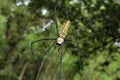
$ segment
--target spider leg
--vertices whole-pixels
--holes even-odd
[[[34,55],[33,52],[33,44],[34,44],[41,41],[48,40],[56,40],[56,38],[44,38],[46,39],[41,39],[31,42],[31,51],[32,55]]]
[[[73,40],[65,40],[66,43],[66,41],[73,42],[76,44],[75,49],[76,47],[79,51],[80,49],[78,45],[79,43],[77,41]]]
[[[59,49],[60,52],[60,48],[62,48],[60,54],[60,80],[62,80],[62,62],[64,49],[63,50],[63,45],[61,45]]]
[[[52,43],[52,44],[45,52],[40,58],[37,63],[36,68],[34,79],[34,80],[38,80],[37,77],[39,76],[41,69],[42,61],[44,58],[46,54],[47,56],[48,51],[56,44],[56,41]],[[50,38],[49,40],[51,40]],[[53,39],[52,38],[52,40],[53,40]]]
[[[64,1],[63,0],[60,2],[59,3],[60,0],[58,0],[56,5],[54,9],[54,16],[55,14],[54,18],[55,26],[56,26],[57,36],[59,36],[59,33],[57,20],[56,17],[57,19],[57,15],[59,10],[62,5],[62,4]],[[69,14],[68,8],[66,8],[62,9],[66,11],[66,15],[68,15],[66,17],[68,20]]]
[[[56,27],[57,35],[58,36],[59,36],[58,27],[57,18],[56,20],[57,12],[58,3],[57,3],[54,10],[55,10],[54,15],[55,15],[54,19]]]
[[[80,49],[78,45],[79,43],[77,41],[73,40],[65,40],[66,43],[66,41],[73,42],[77,45],[73,48],[77,48],[79,52],[80,50]],[[80,63],[79,68],[82,64],[81,63],[81,61],[80,61],[79,62],[79,65]],[[82,59],[80,58],[82,57],[79,57],[79,61],[80,60]],[[80,54],[77,55],[82,56]]]
[[[62,2],[58,2],[60,1],[58,0],[56,5],[54,9],[54,13],[55,17],[54,15],[54,21],[56,26],[57,36],[59,36],[59,32],[58,27],[57,18],[56,20],[58,12],[63,1]]]
[[[65,17],[68,21],[70,17],[69,13],[69,9],[66,5],[65,8],[62,10],[65,10],[66,17]]]

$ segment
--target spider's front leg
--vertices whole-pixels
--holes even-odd
[[[32,55],[34,55],[33,50],[33,45],[36,43],[43,41],[56,40],[56,38],[43,38],[45,39],[41,39],[31,42],[31,51]]]

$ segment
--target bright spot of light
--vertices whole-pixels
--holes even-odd
[[[29,4],[30,0],[25,0],[24,3],[26,6]]]
[[[115,45],[119,47],[120,47],[120,42],[115,42]]]
[[[24,2],[23,4],[21,0],[16,0],[16,5],[18,6],[22,6],[20,5],[25,4],[27,6],[29,4],[30,0],[24,0]]]
[[[42,15],[46,15],[48,11],[45,9],[42,10]]]
[[[11,8],[11,11],[14,11],[14,8]]]
[[[47,24],[43,26],[42,31],[46,31],[44,30],[49,27],[53,22],[53,20],[50,20]]]
[[[16,2],[17,7],[18,6],[22,5],[22,4],[21,0],[20,2]]]
[[[70,4],[73,4],[78,2],[78,0],[74,0],[70,1]]]
[[[114,0],[115,2],[116,3],[120,5],[120,0]]]

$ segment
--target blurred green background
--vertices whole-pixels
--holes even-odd
[[[58,11],[57,20],[60,30],[67,20],[66,13],[68,10],[69,18],[71,21],[70,30],[69,28],[67,39],[76,40],[80,44],[76,44],[72,42],[66,42],[64,46],[63,69],[63,80],[120,80],[120,0],[64,0]],[[57,2],[59,3],[63,0],[56,1],[58,0],[0,0],[0,80],[34,80],[35,68],[36,63],[39,59],[41,54],[43,54],[45,49],[53,42],[51,41],[45,41],[35,44],[33,48],[35,56],[32,56],[31,51],[31,42],[39,39],[46,38],[56,38],[56,31],[54,21],[54,9]],[[52,48],[49,53],[44,59],[44,63],[39,80],[59,80],[59,58],[58,45],[56,48]],[[80,51],[73,47],[79,46]]]

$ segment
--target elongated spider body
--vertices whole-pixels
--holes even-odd
[[[57,44],[59,45],[63,44],[65,38],[67,34],[68,29],[70,24],[70,20],[68,20],[62,30],[59,34],[59,37],[57,39]]]

